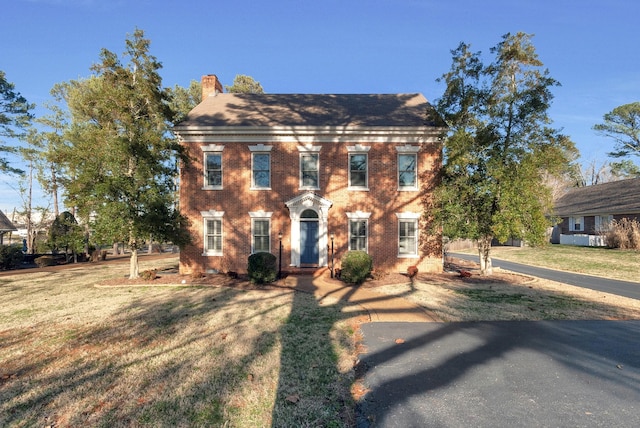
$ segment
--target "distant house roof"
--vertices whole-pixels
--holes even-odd
[[[577,188],[572,189],[566,194],[559,198],[554,205],[554,209],[555,215],[562,217],[574,216],[614,214],[636,214],[640,213],[640,178],[636,178]]]
[[[16,227],[11,222],[1,210],[0,213],[0,233],[12,231],[17,231]]]
[[[226,126],[273,127],[317,126],[322,127],[397,127],[445,126],[433,107],[422,94],[415,93],[409,94],[252,94],[218,93],[206,97],[203,102],[196,106],[176,128]]]

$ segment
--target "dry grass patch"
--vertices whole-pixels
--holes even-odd
[[[466,279],[456,272],[451,272],[438,275],[419,274],[415,281],[399,280],[392,284],[375,283],[370,285],[378,292],[385,294],[404,297],[422,306],[444,321],[543,320],[611,320],[640,319],[640,301],[611,294],[549,281],[498,271],[489,277],[480,276],[473,268],[473,264],[465,264],[464,269],[474,273]]]
[[[352,405],[350,401],[351,367],[338,362],[350,354],[352,330],[341,318],[340,304],[320,307],[312,296],[281,289],[257,289],[208,286],[180,287],[94,287],[108,277],[123,278],[128,265],[105,265],[87,266],[58,271],[0,277],[0,287],[5,303],[0,309],[0,426],[232,426],[241,427],[278,426],[346,426],[352,418]],[[154,261],[143,269],[165,268]]]

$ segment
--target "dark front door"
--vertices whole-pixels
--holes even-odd
[[[300,224],[301,264],[319,264],[319,254],[318,237],[319,225],[318,221],[301,221]]]

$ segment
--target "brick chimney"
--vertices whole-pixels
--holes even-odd
[[[214,95],[217,93],[223,93],[223,87],[216,75],[204,75],[201,80],[202,94],[202,102],[209,96]]]

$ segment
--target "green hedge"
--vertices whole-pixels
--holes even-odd
[[[348,251],[342,259],[341,262],[341,279],[346,282],[356,284],[361,284],[369,277],[373,268],[373,263],[370,255],[363,251]]]
[[[259,284],[268,283],[272,282],[276,279],[278,271],[277,270],[276,256],[270,253],[262,252],[256,253],[249,256],[248,263],[248,275],[251,282]]]

